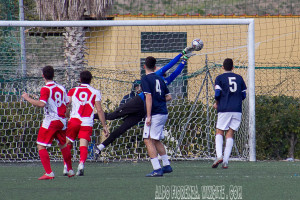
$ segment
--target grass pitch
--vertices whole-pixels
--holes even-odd
[[[59,162],[52,162],[52,168],[55,174],[55,180],[37,180],[43,173],[43,166],[39,163],[4,163],[0,164],[0,200],[14,200],[41,199],[45,200],[62,199],[83,199],[88,200],[92,199],[133,200],[172,199],[236,199],[289,200],[287,199],[295,200],[300,199],[300,162],[229,162],[229,169],[223,169],[219,166],[216,170],[211,168],[212,162],[204,161],[177,161],[171,163],[174,171],[170,174],[165,174],[164,177],[146,178],[145,175],[152,171],[150,162],[137,162],[101,163],[87,162],[85,166],[85,176],[68,178],[62,175],[63,164]],[[75,170],[78,163],[73,163]]]

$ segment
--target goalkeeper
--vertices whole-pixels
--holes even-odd
[[[134,97],[124,104],[118,107],[114,112],[110,113],[105,113],[105,120],[112,120],[124,117],[123,122],[117,129],[112,132],[108,138],[99,145],[95,145],[95,158],[97,159],[103,149],[113,142],[113,141],[132,127],[142,121],[146,114],[144,106],[145,104],[145,98],[144,93],[140,93],[140,94]],[[169,85],[182,71],[189,58],[195,54],[191,53],[194,51],[193,47],[186,47],[185,49],[166,65],[154,73],[162,77],[163,77],[167,85]],[[165,73],[171,68],[179,61],[182,56],[182,60],[178,66],[175,70],[170,76],[164,77]],[[100,119],[96,113],[93,119]]]

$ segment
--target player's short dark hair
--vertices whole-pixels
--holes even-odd
[[[156,59],[154,57],[150,56],[148,56],[145,60],[145,64],[148,69],[154,70],[156,63]]]
[[[90,84],[93,77],[92,76],[91,72],[86,70],[87,71],[82,71],[80,74],[80,82],[86,84]]]
[[[42,70],[43,75],[45,79],[49,80],[53,80],[54,76],[54,69],[53,67],[48,65],[49,66],[45,66]]]
[[[223,66],[226,71],[231,71],[233,68],[233,60],[230,58],[226,58],[223,63]]]

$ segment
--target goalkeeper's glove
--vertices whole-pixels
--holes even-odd
[[[183,57],[183,60],[187,60],[186,61],[191,57],[195,55],[197,55],[191,52],[187,54],[186,53]]]
[[[195,49],[191,46],[192,47],[187,47],[183,50],[182,51],[182,55],[185,56],[185,55],[193,52],[194,50]]]

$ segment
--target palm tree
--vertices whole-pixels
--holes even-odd
[[[84,20],[84,16],[90,16],[96,19],[100,19],[104,17],[107,11],[112,4],[112,0],[35,0],[37,10],[39,14],[41,20],[45,20],[50,19],[59,21],[76,20]],[[65,41],[65,63],[70,69],[66,71],[67,75],[67,79],[73,78],[66,81],[70,83],[74,81],[71,80],[78,80],[78,73],[74,73],[81,71],[87,64],[84,58],[86,48],[85,44],[84,31],[84,27],[65,27],[66,32],[64,33]]]

